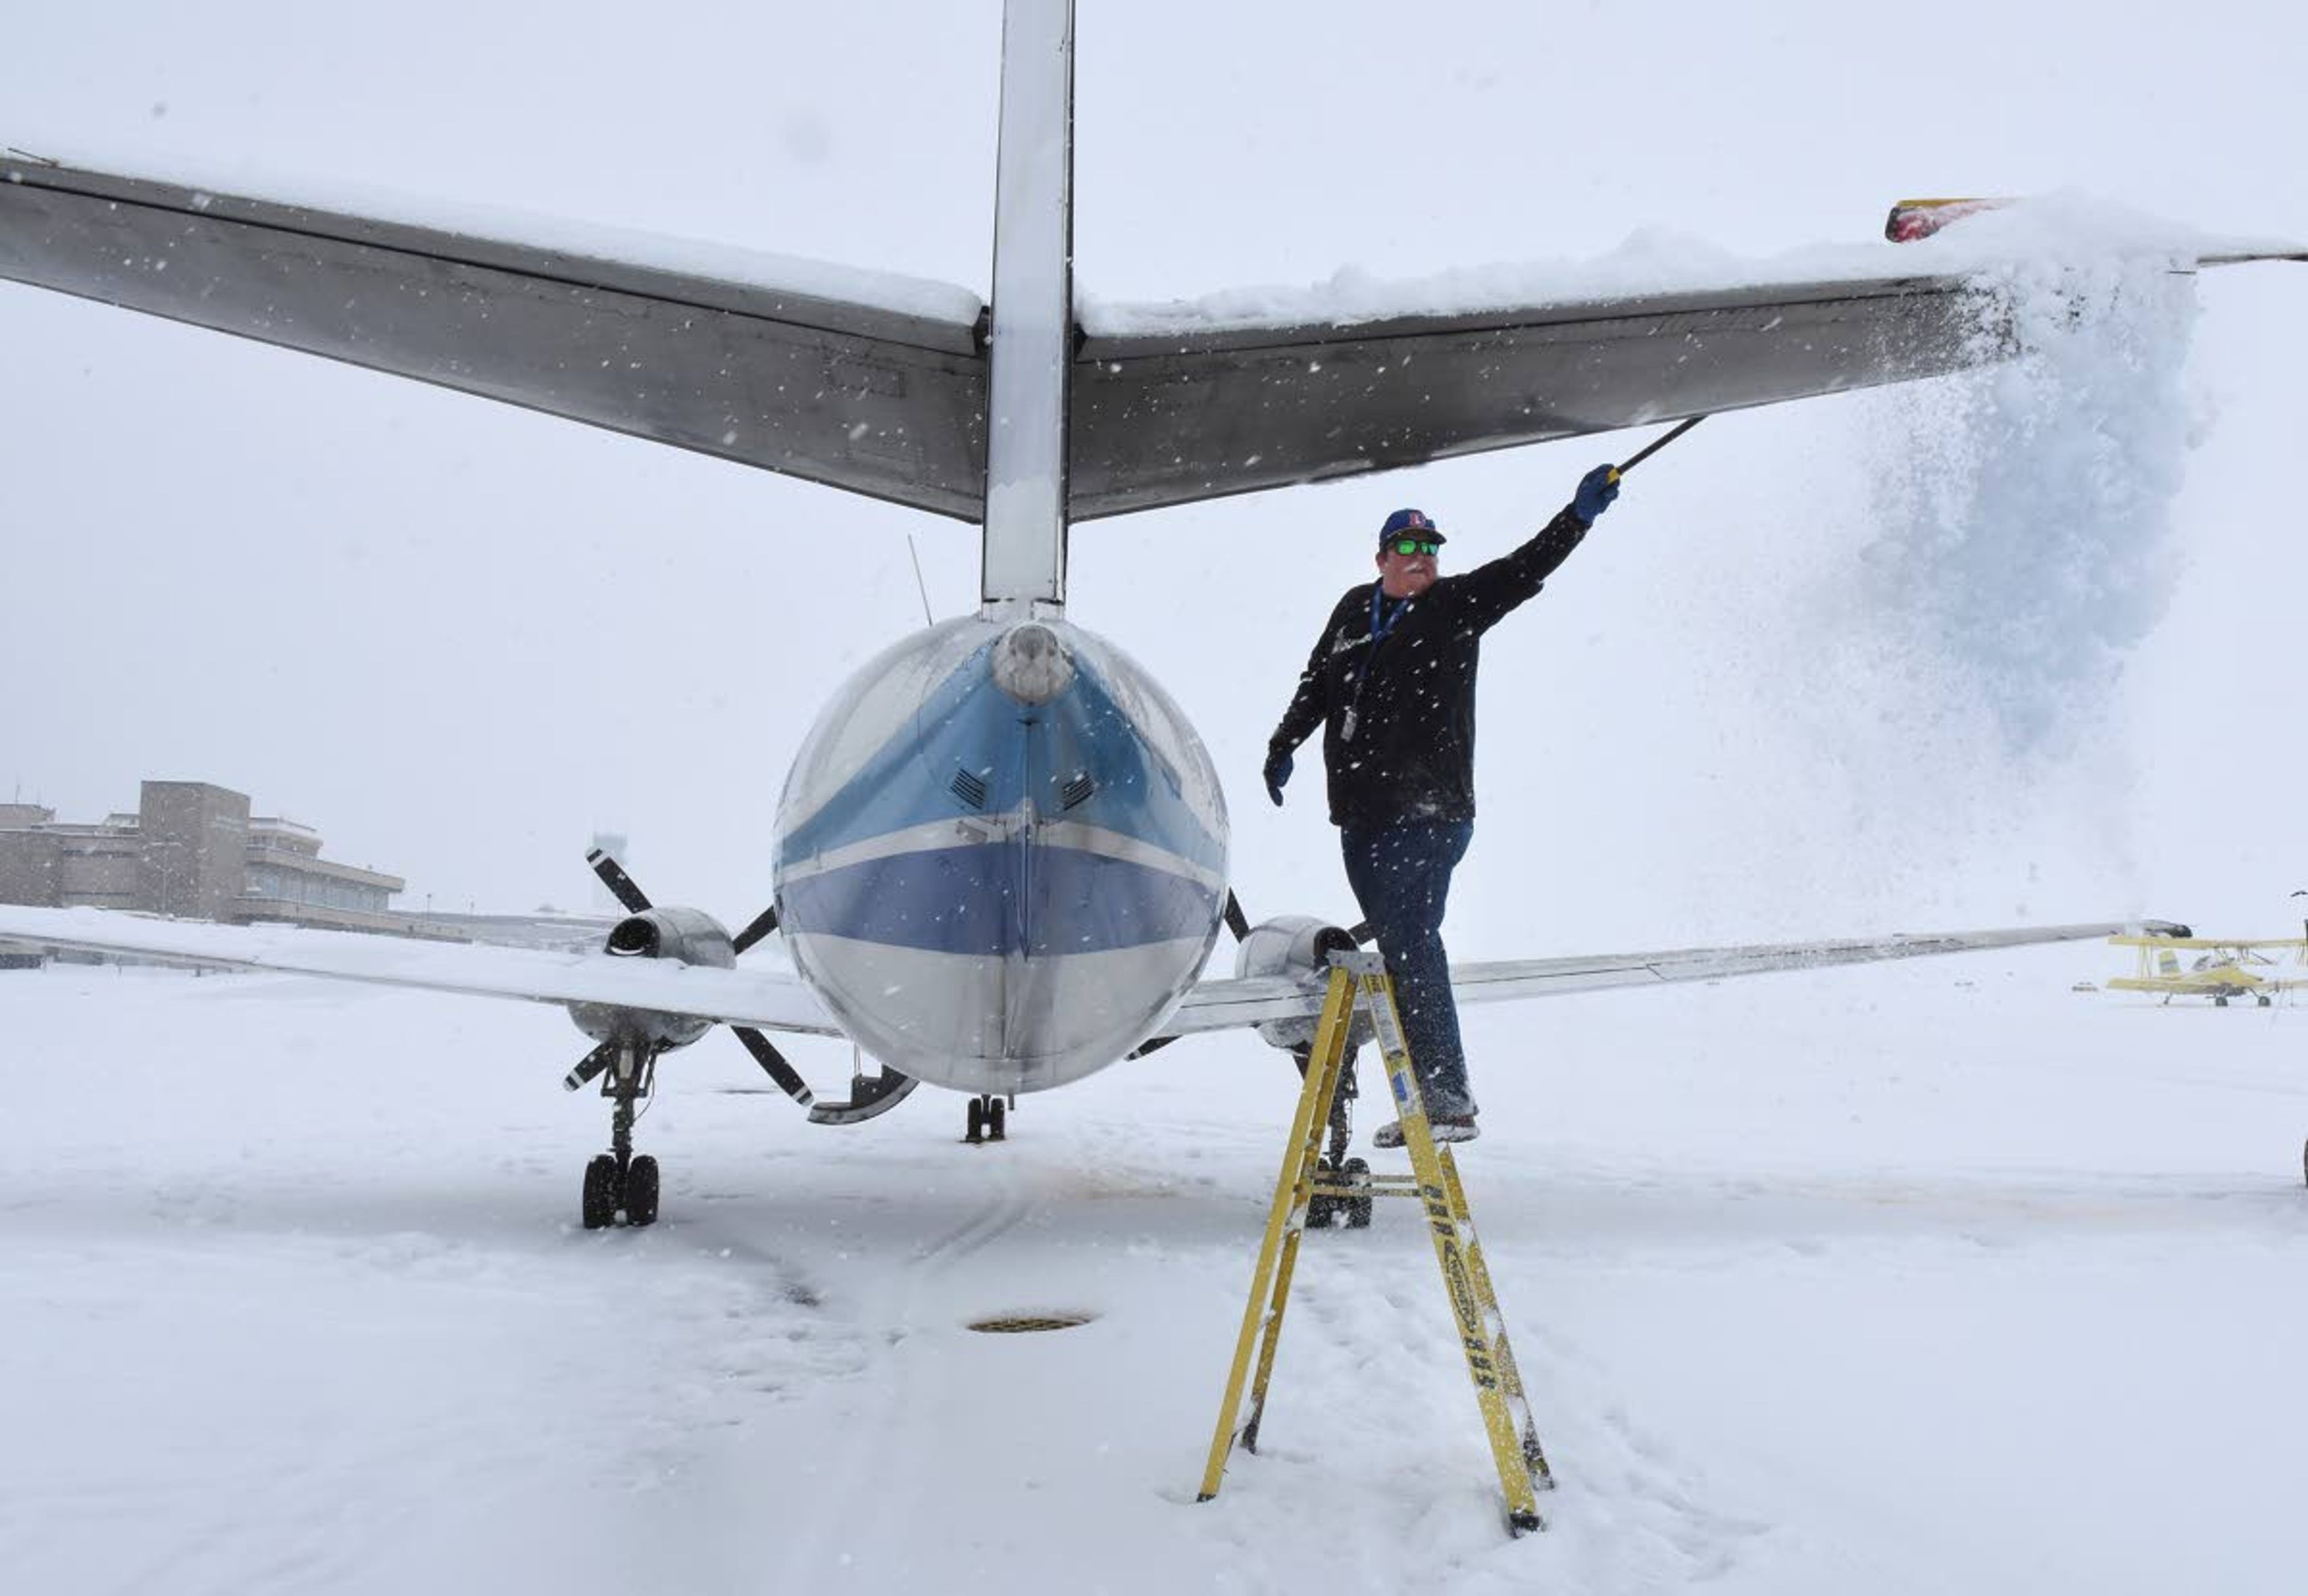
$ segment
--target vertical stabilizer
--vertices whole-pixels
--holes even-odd
[[[986,488],[981,589],[985,601],[1064,601],[1067,421],[1072,313],[1072,172],[1073,6],[1071,0],[1007,0],[1004,15],[994,260]]]

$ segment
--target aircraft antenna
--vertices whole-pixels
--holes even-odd
[[[909,531],[907,540],[924,612],[926,625],[934,625],[934,620],[918,557],[917,548],[914,536]]]

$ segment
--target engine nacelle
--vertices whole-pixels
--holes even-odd
[[[1257,924],[1237,947],[1235,971],[1236,977],[1327,977],[1331,952],[1352,950],[1356,945],[1346,931],[1309,916],[1283,916]],[[1260,1023],[1255,1028],[1262,1039],[1276,1048],[1293,1050],[1312,1047],[1318,1022],[1312,1017]],[[1350,1049],[1360,1047],[1370,1036],[1369,1022],[1357,1015],[1348,1041]]]
[[[736,962],[731,935],[716,919],[702,911],[685,907],[659,907],[629,916],[612,930],[602,950],[611,957],[667,958],[681,964],[730,969]],[[581,1031],[599,1042],[624,1038],[649,1050],[660,1051],[689,1045],[709,1032],[716,1022],[694,1017],[596,1004],[575,1004],[568,1010]]]

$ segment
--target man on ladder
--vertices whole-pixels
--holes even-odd
[[[1604,464],[1582,477],[1572,502],[1519,549],[1459,577],[1440,577],[1436,568],[1444,535],[1418,510],[1396,511],[1381,528],[1377,581],[1349,589],[1333,608],[1270,746],[1263,778],[1277,806],[1294,768],[1293,751],[1321,725],[1331,820],[1339,827],[1348,879],[1386,962],[1435,1141],[1469,1141],[1478,1135],[1441,932],[1451,874],[1472,838],[1475,691],[1481,634],[1537,593],[1618,494],[1619,470]],[[1399,1119],[1373,1135],[1380,1148],[1404,1145]]]

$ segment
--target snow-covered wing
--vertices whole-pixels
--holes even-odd
[[[423,940],[376,934],[162,919],[99,909],[56,909],[0,905],[0,942],[62,950],[116,954],[202,967],[279,972],[378,984],[560,1004],[591,1004],[696,1017],[776,1031],[840,1035],[839,1028],[798,978],[785,973],[684,965],[674,961]]]
[[[2009,354],[2002,305],[1971,273],[1752,282],[1742,286],[1605,296],[1583,296],[1513,307],[1346,320],[1244,322],[1184,306],[1166,320],[1159,307],[1114,307],[1092,317],[1073,371],[1070,513],[1084,519],[1946,373]],[[2199,265],[2278,257],[2274,249],[2175,257]]]
[[[2159,922],[2125,922],[1847,940],[1456,965],[1451,969],[1453,994],[1460,1004],[1534,998],[1610,989],[1652,986],[1758,974],[2094,939],[2125,933],[2183,932],[2185,929]],[[1323,979],[1275,976],[1202,982],[1190,991],[1160,1034],[1181,1035],[1317,1015],[1323,998]]]
[[[777,257],[714,255],[733,275],[702,275],[673,265],[706,251],[548,223],[534,228],[547,242],[524,242],[0,157],[0,277],[340,360],[948,515],[977,519],[984,499],[986,376],[977,296],[959,288]]]

